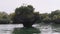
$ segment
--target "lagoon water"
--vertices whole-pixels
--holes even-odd
[[[15,29],[13,28],[20,28],[24,26],[21,24],[7,24],[3,25],[5,24],[0,24],[0,34],[12,34],[13,30]],[[52,26],[50,25],[44,25],[34,24],[33,27],[40,28],[38,29],[42,32],[38,34],[60,34],[59,32],[53,31],[57,29],[52,29]],[[36,34],[36,33],[35,32],[35,34]]]

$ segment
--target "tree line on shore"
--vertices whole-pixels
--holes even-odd
[[[0,12],[0,24],[18,24],[22,22],[25,22],[25,23],[30,20],[30,22],[32,22],[34,24],[34,23],[41,23],[41,22],[44,22],[45,24],[50,24],[50,23],[53,23],[53,24],[60,24],[60,10],[56,10],[51,12],[51,13],[42,13],[42,14],[38,12],[36,12],[34,11],[35,8],[34,9],[32,5],[28,5],[28,6],[21,6],[21,7],[15,9],[15,12],[14,13],[8,14],[6,12]],[[13,17],[19,16],[19,17],[17,17],[17,19]],[[33,17],[33,16],[35,16]],[[34,21],[34,20],[36,20]],[[35,22],[35,21],[37,21]],[[41,12],[41,11],[40,11]],[[26,17],[25,17],[26,16]],[[31,18],[32,17],[32,18]],[[19,22],[20,21],[20,22]],[[29,25],[29,24],[28,24]]]

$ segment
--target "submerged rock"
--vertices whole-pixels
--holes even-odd
[[[33,28],[15,28],[13,32],[13,34],[31,34],[36,33],[40,33],[39,29]]]

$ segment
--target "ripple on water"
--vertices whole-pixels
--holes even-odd
[[[53,32],[55,33],[51,33],[54,34],[60,34],[59,32]]]
[[[12,24],[8,25],[10,24],[6,25],[0,25],[0,34],[11,34],[11,33],[15,27],[16,28],[23,27],[23,26],[19,24],[20,25],[16,24],[14,25]],[[52,33],[52,31],[51,26],[41,26],[40,28],[39,24],[38,27],[37,26],[38,25],[35,25],[33,26],[38,28],[39,28],[41,32],[41,34],[60,34],[59,32],[54,32]],[[34,34],[36,34],[35,32]]]

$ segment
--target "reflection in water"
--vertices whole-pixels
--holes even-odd
[[[23,26],[22,24],[7,24],[7,25],[2,25],[0,24],[0,34],[12,34],[13,31],[14,30],[14,28],[22,28]],[[38,28],[40,29],[41,33],[33,33],[33,34],[60,34],[60,32],[56,32],[58,30],[60,31],[58,28],[55,29],[54,28],[52,29],[51,25],[48,26],[42,25],[40,27],[38,24],[33,25],[33,27]],[[24,29],[20,29],[21,31],[24,30],[25,31]],[[29,32],[29,34],[32,34],[32,33]],[[53,31],[55,31],[54,33]],[[26,32],[26,33],[28,33]],[[19,30],[19,29],[18,29]],[[29,29],[30,30],[30,29]]]
[[[13,34],[39,34],[40,32],[41,31],[35,28],[15,28],[13,32]]]

